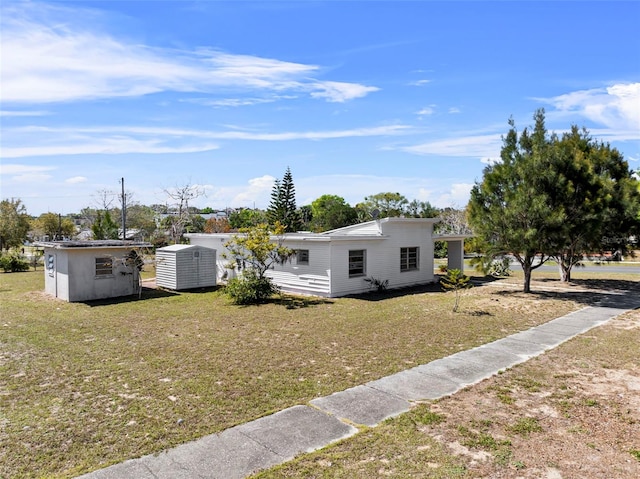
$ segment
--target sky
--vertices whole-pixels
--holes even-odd
[[[340,196],[353,205],[379,192],[394,192],[441,207],[465,207],[473,184],[481,180],[484,167],[497,158],[511,116],[519,130],[532,125],[535,109],[544,108],[548,130],[563,133],[574,123],[621,151],[633,170],[640,169],[640,1],[593,1],[289,1],[3,1],[0,5],[0,197],[21,199],[31,216],[49,212],[67,214],[101,206],[105,191],[116,205],[123,177],[129,201],[145,204],[171,204],[165,192],[190,184],[205,193],[190,204],[199,207],[267,207],[273,185],[290,167],[300,207],[327,193]]]

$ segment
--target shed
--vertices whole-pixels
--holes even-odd
[[[60,299],[71,302],[77,302],[126,296],[140,293],[139,255],[137,251],[141,248],[150,247],[151,244],[116,240],[100,240],[96,241],[70,241],[36,242],[35,245],[44,249],[45,265],[45,292]]]
[[[211,248],[198,245],[186,245],[178,244],[156,249],[156,282],[157,286],[173,290],[185,290],[195,288],[216,286],[216,250]]]

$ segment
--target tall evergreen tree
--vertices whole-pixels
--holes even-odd
[[[535,125],[531,133],[527,128],[519,136],[511,119],[509,123],[511,128],[503,142],[500,162],[485,168],[483,180],[473,187],[468,208],[469,220],[480,239],[490,245],[487,257],[503,254],[513,254],[522,266],[525,278],[524,287],[525,293],[530,291],[531,272],[550,257],[556,258],[559,264],[561,280],[568,281],[573,266],[583,259],[586,253],[607,250],[624,250],[629,237],[637,232],[640,226],[637,219],[640,206],[640,197],[637,192],[637,181],[620,153],[606,144],[593,141],[586,130],[580,130],[575,126],[560,138],[554,134],[548,136],[544,123],[544,110],[538,110],[534,116]]]
[[[270,225],[276,225],[278,222],[285,227],[285,232],[294,232],[301,229],[302,223],[296,206],[295,193],[295,188],[292,175],[288,166],[282,181],[276,179],[271,195],[271,201],[266,213]]]
[[[524,292],[530,292],[531,273],[549,258],[549,233],[555,230],[563,220],[562,214],[553,208],[543,185],[550,170],[548,137],[544,121],[544,110],[539,110],[534,114],[535,124],[532,133],[526,128],[519,136],[513,119],[509,120],[510,129],[503,141],[501,152],[501,161],[485,168],[482,183],[476,183],[471,192],[471,198],[468,206],[469,220],[475,234],[491,246],[487,258],[505,254],[513,254],[522,267],[524,274]]]
[[[586,254],[607,250],[624,252],[631,234],[637,231],[638,223],[636,218],[640,205],[640,196],[637,192],[637,182],[620,152],[606,144],[594,141],[586,129],[579,130],[575,125],[559,139],[554,138],[550,155],[551,166],[545,187],[551,204],[562,210],[564,219],[552,236],[551,255],[558,261],[561,281],[570,281],[572,268],[582,260]]]
[[[104,210],[104,216],[99,210],[96,219],[91,227],[94,240],[104,240],[119,239],[118,225],[113,221],[108,210]]]

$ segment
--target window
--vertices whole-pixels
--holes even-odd
[[[303,264],[308,265],[309,263],[309,250],[307,249],[296,250],[296,260],[297,264]]]
[[[349,271],[349,277],[352,277],[365,275],[366,269],[365,267],[366,263],[366,250],[349,250],[349,261],[348,265]]]
[[[405,247],[400,249],[400,268],[401,272],[411,271],[419,269],[419,247]]]
[[[113,262],[112,258],[106,257],[102,257],[100,258],[95,258],[95,271],[96,276],[107,276],[113,274]]]

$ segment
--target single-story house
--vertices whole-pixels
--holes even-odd
[[[44,258],[45,292],[57,298],[72,302],[111,298],[137,294],[140,292],[139,249],[152,246],[146,243],[116,240],[97,240],[93,241],[66,241],[38,242],[34,245],[44,249]]]
[[[434,272],[434,241],[447,241],[449,248],[449,268],[463,269],[463,246],[465,235],[438,236],[433,234],[433,226],[438,220],[434,218],[398,218],[394,217],[375,220],[321,233],[288,233],[279,238],[283,245],[296,251],[293,259],[268,271],[267,275],[285,291],[329,297],[336,297],[367,292],[371,290],[371,280],[387,282],[387,288],[400,288],[437,281]],[[217,280],[222,281],[238,273],[225,268],[230,261],[223,256],[227,251],[224,245],[235,233],[190,233],[185,235],[192,245],[203,246],[217,250]]]

